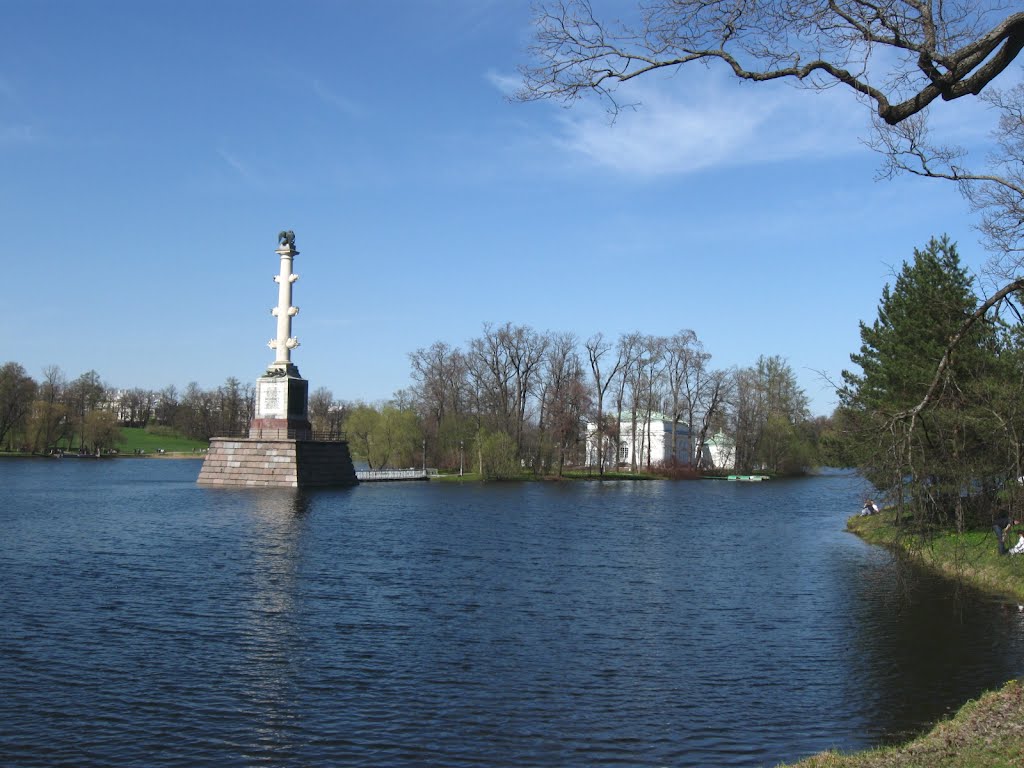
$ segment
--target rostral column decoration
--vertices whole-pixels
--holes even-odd
[[[298,369],[290,360],[291,350],[299,346],[298,339],[291,335],[291,320],[299,311],[292,303],[292,285],[299,277],[292,272],[293,259],[297,254],[294,231],[283,231],[278,235],[279,245],[276,252],[280,257],[280,272],[273,278],[278,284],[278,305],[271,310],[277,321],[277,336],[269,341],[268,346],[276,351],[275,359],[256,383],[256,413],[250,425],[249,438],[291,439],[310,440],[312,436],[308,415],[308,382],[301,378]]]
[[[268,342],[269,347],[276,350],[276,356],[268,371],[278,370],[298,375],[298,371],[291,362],[290,357],[291,350],[299,346],[299,340],[291,335],[291,320],[299,311],[298,307],[292,305],[292,284],[300,277],[292,271],[293,258],[299,253],[295,248],[295,236],[293,231],[281,231],[278,237],[280,246],[276,251],[280,256],[280,273],[273,278],[279,285],[278,305],[272,309],[272,314],[277,317],[277,337]]]
[[[255,412],[250,424],[248,437],[233,435],[212,438],[197,481],[199,485],[230,488],[253,487],[297,488],[322,486],[339,487],[356,485],[358,481],[346,440],[335,434],[321,435],[318,440],[312,432],[308,410],[308,381],[302,378],[290,358],[290,351],[298,346],[298,340],[291,336],[291,319],[299,310],[292,305],[292,284],[299,277],[292,273],[292,260],[298,254],[293,231],[282,231],[278,236],[280,263],[280,272],[274,279],[278,284],[278,304],[271,312],[277,319],[277,336],[268,343],[276,352],[275,359],[256,381]]]

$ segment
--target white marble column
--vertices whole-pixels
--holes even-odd
[[[267,343],[269,347],[276,350],[276,357],[270,368],[291,371],[292,366],[290,356],[291,350],[300,345],[298,339],[290,335],[292,318],[299,312],[298,307],[292,305],[292,284],[300,277],[292,272],[293,259],[298,253],[292,241],[285,241],[276,251],[280,257],[280,273],[273,278],[279,285],[278,305],[272,309],[272,314],[277,317],[277,335]]]

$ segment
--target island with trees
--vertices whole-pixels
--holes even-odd
[[[418,466],[422,463],[445,470],[468,469],[486,479],[562,475],[568,471],[670,474],[684,468],[701,470],[702,446],[717,432],[728,434],[735,444],[735,470],[798,474],[820,463],[818,447],[829,420],[809,414],[808,401],[787,361],[778,356],[761,356],[747,367],[716,368],[696,333],[688,329],[667,337],[633,332],[611,339],[600,332],[582,341],[570,333],[539,332],[528,325],[484,324],[482,333],[459,348],[441,340],[409,354],[411,384],[381,403],[344,401],[322,386],[309,396],[309,417],[315,434],[345,435],[355,456],[374,468]],[[254,411],[254,387],[232,377],[213,390],[191,382],[181,392],[172,384],[160,390],[108,387],[94,370],[69,381],[58,366],[49,366],[35,380],[17,361],[0,365],[0,450],[47,456],[57,451],[103,453],[119,447],[123,430],[139,430],[197,440],[244,434]],[[618,446],[623,421],[635,423],[658,412],[691,436],[689,455],[672,456],[671,461],[654,461],[649,452],[632,451],[630,463],[620,467],[613,459],[588,468],[585,451],[587,424],[594,424],[602,440]]]

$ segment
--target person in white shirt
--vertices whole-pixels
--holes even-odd
[[[1019,538],[1018,542],[1009,550],[1009,554],[1013,555],[1020,554],[1024,554],[1024,533],[1018,532]]]
[[[866,499],[864,505],[860,513],[860,516],[866,516],[875,514],[879,512],[879,509],[875,502],[871,499]]]

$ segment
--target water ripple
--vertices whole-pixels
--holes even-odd
[[[1016,610],[979,598],[957,603],[943,584],[915,574],[915,599],[899,603],[896,586],[909,583],[892,560],[842,532],[842,520],[863,492],[852,476],[748,487],[710,483],[609,483],[507,486],[367,485],[349,491],[225,493],[196,487],[194,462],[0,462],[0,479],[13,497],[0,512],[0,691],[0,763],[17,766],[283,766],[321,764],[356,766],[759,766],[830,748],[854,749],[903,735],[1022,670],[1024,622]]]

